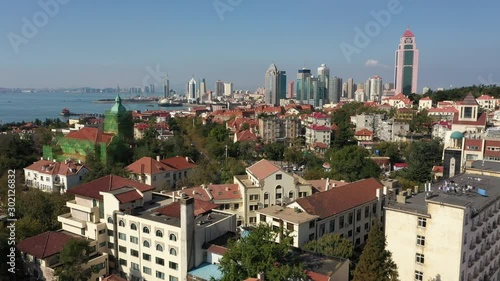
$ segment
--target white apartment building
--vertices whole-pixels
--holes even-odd
[[[295,174],[289,174],[267,160],[263,159],[246,169],[246,175],[239,175],[234,177],[234,183],[238,185],[239,191],[241,192],[243,212],[239,214],[238,220],[242,221],[244,225],[257,224],[257,215],[256,211],[262,208],[266,208],[270,206],[287,204],[299,198],[305,197],[312,194],[312,185],[297,175]]]
[[[64,193],[69,189],[81,183],[84,175],[88,173],[88,169],[80,162],[76,162],[69,159],[62,162],[50,161],[42,159],[32,164],[24,169],[25,179],[25,183],[28,187],[37,188],[46,192],[53,192]]]
[[[257,221],[269,224],[275,227],[281,227],[290,231],[293,238],[293,247],[300,247],[312,240],[318,239],[326,234],[335,233],[352,241],[354,245],[360,245],[366,242],[369,230],[374,220],[384,221],[383,206],[388,202],[389,188],[373,178],[369,178],[341,186],[331,188],[323,192],[300,198],[285,206],[271,206],[257,211]]]
[[[331,141],[331,130],[332,132],[331,125],[330,116],[319,112],[315,112],[308,116],[306,120],[307,125],[306,128],[306,145],[311,148],[316,144],[320,143],[325,145],[329,148]]]
[[[218,205],[188,197],[184,192],[173,198],[159,193],[153,193],[154,187],[121,177],[110,175],[71,189],[70,193],[75,195],[75,199],[66,203],[71,211],[58,217],[63,230],[94,241],[98,252],[109,254],[109,265],[113,272],[128,280],[186,280],[187,271],[203,262],[203,244],[229,231],[236,232],[236,221],[234,215],[216,211]]]
[[[497,99],[496,99],[489,95],[484,94],[477,98],[476,99],[476,100],[480,107],[485,110],[490,112],[495,110],[497,106]]]
[[[133,179],[152,186],[157,190],[163,190],[177,187],[178,182],[188,177],[197,166],[192,160],[187,157],[181,157],[179,156],[168,158],[161,160],[158,155],[155,159],[148,157],[143,157],[126,167],[131,173],[131,178]]]
[[[418,111],[427,110],[431,109],[432,107],[432,99],[428,97],[423,97],[425,98],[421,98],[419,101]]]
[[[386,219],[385,228],[387,239],[387,249],[392,252],[392,257],[398,268],[400,280],[428,280],[495,281],[500,280],[500,221],[500,167],[498,163],[486,162],[486,170],[479,160],[475,168],[468,168],[465,173],[434,184],[424,192],[420,193],[408,192],[399,194],[396,201],[390,202],[386,208]]]

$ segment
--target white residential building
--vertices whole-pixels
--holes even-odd
[[[330,116],[319,112],[315,112],[308,116],[306,122],[307,122],[306,131],[306,146],[311,148],[319,143],[325,145],[323,146],[329,147],[331,143],[331,130],[332,132],[331,125]]]
[[[416,193],[412,192],[399,194],[397,201],[389,203],[386,208],[386,218],[385,231],[387,239],[387,249],[392,252],[392,257],[398,268],[400,280],[457,280],[472,281],[487,280],[496,281],[500,280],[500,176],[498,163],[477,161],[465,173],[435,184],[426,192]]]
[[[290,231],[293,238],[293,247],[300,247],[309,241],[318,239],[326,234],[335,233],[352,241],[354,245],[360,245],[366,242],[369,230],[374,220],[384,221],[383,207],[388,201],[388,188],[375,179],[371,178],[328,189],[323,192],[314,194],[297,200],[285,206],[271,206],[257,211],[258,222],[264,222],[277,227],[282,227]]]
[[[80,184],[83,180],[83,176],[88,173],[88,169],[80,162],[76,162],[71,160],[65,160],[64,162],[60,162],[45,160],[42,159],[32,164],[24,169],[25,183],[28,187],[37,188],[46,192],[53,192],[64,193],[69,189]]]

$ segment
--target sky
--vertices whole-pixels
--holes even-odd
[[[264,85],[264,74],[270,64],[275,63],[279,69],[287,72],[288,81],[295,80],[297,71],[303,67],[310,68],[314,74],[323,62],[331,69],[331,75],[346,79],[352,76],[358,84],[375,75],[383,76],[384,82],[393,82],[395,52],[401,36],[409,25],[416,38],[417,47],[420,51],[418,91],[425,87],[456,87],[477,84],[500,84],[500,53],[499,18],[500,1],[356,0],[168,0],[164,1],[142,0],[40,0],[36,1],[2,0],[0,6],[0,87],[113,87],[117,84],[127,87],[161,83],[161,77],[168,73],[171,87],[182,91],[193,74],[196,79],[206,78],[208,90],[213,90],[215,81],[220,80],[234,83],[234,89],[253,90]],[[356,40],[357,35],[368,40]]]

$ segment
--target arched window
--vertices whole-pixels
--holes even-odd
[[[119,221],[119,226],[122,227],[126,226],[125,225],[124,221],[122,220]]]
[[[291,191],[289,193],[289,198],[292,199],[294,198],[294,193],[295,192]]]
[[[176,256],[177,254],[177,252],[174,248],[170,248],[169,253],[170,251],[170,255]]]
[[[150,233],[149,230],[149,228],[148,227],[144,227],[143,230],[144,233]]]
[[[132,230],[137,230],[137,227],[133,222],[130,227]]]
[[[176,241],[176,235],[174,234],[170,234],[169,239],[172,241]]]
[[[276,188],[276,192],[281,192],[281,187],[282,189],[281,185],[277,185]]]
[[[163,247],[159,244],[156,245],[156,250],[162,252],[163,251]]]
[[[144,239],[143,245],[144,247],[149,248],[150,246],[150,245],[149,241],[145,240]]]
[[[107,222],[111,224],[113,223],[113,218],[112,217],[108,217]]]
[[[163,237],[163,235],[161,231],[159,230],[156,231],[156,236],[159,237]]]

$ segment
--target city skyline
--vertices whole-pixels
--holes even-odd
[[[163,85],[155,73],[169,73],[172,88],[183,89],[192,74],[206,79],[210,91],[217,80],[232,81],[236,88],[253,90],[263,86],[262,74],[272,62],[288,73],[295,73],[303,67],[314,69],[325,63],[331,70],[331,75],[360,82],[375,75],[383,77],[384,81],[391,81],[394,76],[394,48],[408,25],[418,37],[418,47],[422,52],[420,59],[418,93],[426,86],[432,88],[494,83],[500,79],[500,72],[494,63],[499,57],[495,49],[499,37],[490,35],[499,22],[493,11],[497,3],[490,1],[491,5],[478,5],[473,3],[459,7],[453,15],[448,13],[446,3],[431,3],[415,1],[399,1],[397,11],[389,15],[390,19],[376,21],[393,1],[373,3],[367,0],[361,3],[314,1],[307,5],[292,0],[285,5],[260,1],[231,1],[239,5],[227,6],[229,2],[221,0],[216,2],[174,1],[163,3],[141,3],[129,1],[120,2],[114,1],[85,3],[74,1],[63,1],[43,25],[37,25],[37,31],[29,38],[23,36],[24,19],[32,23],[44,8],[37,2],[11,2],[7,4],[9,13],[0,19],[4,32],[1,47],[0,87],[44,88],[67,87],[108,87],[119,84],[126,88],[154,84]],[[357,30],[364,31],[378,21],[378,29],[371,33],[366,44],[356,44]],[[298,34],[302,34],[304,42],[325,42],[321,44],[291,44]],[[347,56],[341,47],[343,43],[355,47],[357,51]],[[348,16],[352,13],[337,13],[331,18],[331,10],[356,10],[356,17]],[[267,17],[280,24],[271,29]],[[24,37],[24,41],[12,41],[15,35]],[[490,44],[476,44],[487,37]],[[186,21],[185,12],[189,12],[193,15]],[[280,40],[273,39],[278,31]],[[443,23],[442,14],[448,19]],[[220,7],[216,3],[227,4]]]

